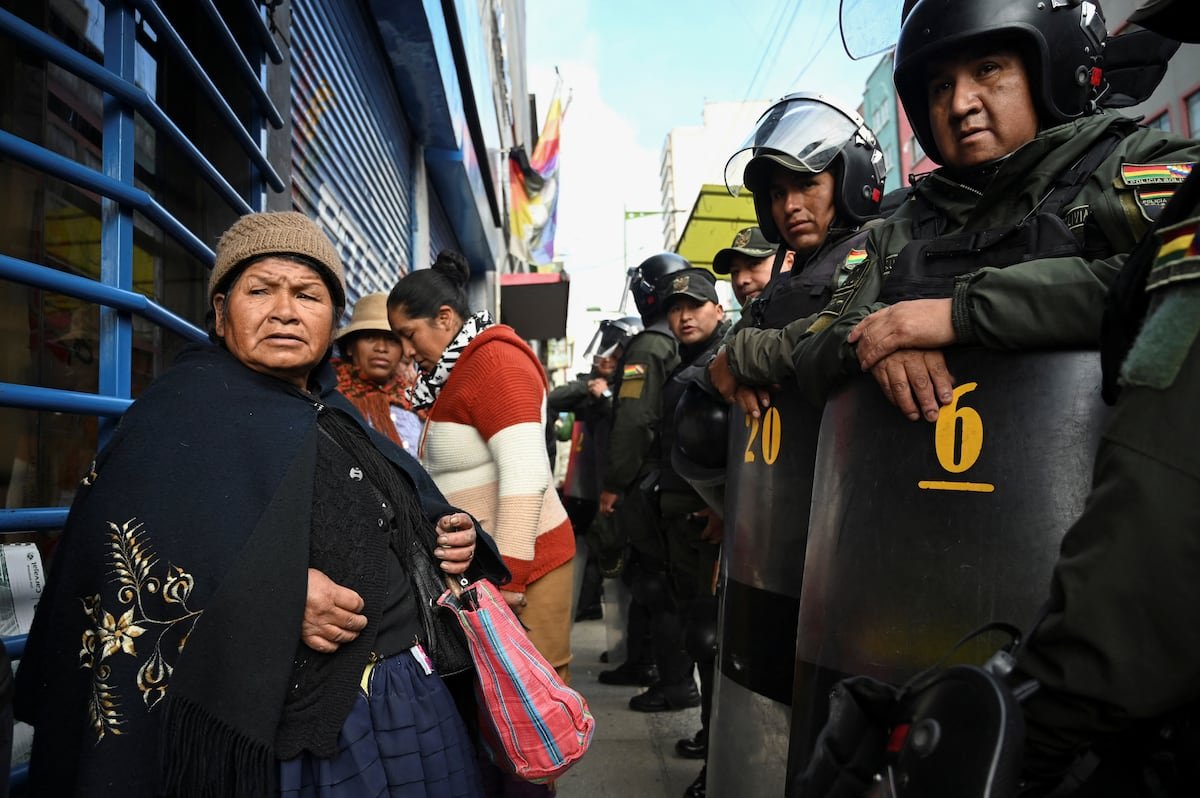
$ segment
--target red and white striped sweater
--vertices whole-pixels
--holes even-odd
[[[529,346],[508,326],[497,324],[484,329],[463,351],[429,412],[420,452],[420,460],[450,503],[472,514],[495,539],[513,580],[505,589],[523,593],[527,585],[574,557],[574,537],[569,521],[554,487],[546,446],[545,425],[547,382],[542,366]]]

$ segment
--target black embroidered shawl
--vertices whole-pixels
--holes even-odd
[[[275,737],[297,649],[307,586],[310,511],[317,438],[317,415],[323,405],[347,411],[383,453],[411,479],[431,521],[453,510],[414,459],[367,426],[350,403],[336,392],[333,370],[322,363],[312,397],[277,379],[249,370],[221,348],[191,347],[129,409],[77,493],[41,599],[18,674],[16,714],[36,728],[30,776],[34,795],[267,795],[275,791]],[[491,540],[480,529],[474,572],[506,574]]]

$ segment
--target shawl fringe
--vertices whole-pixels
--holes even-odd
[[[272,746],[266,742],[253,739],[217,718],[199,705],[186,699],[168,695],[164,700],[164,733],[160,739],[159,759],[163,794],[178,798],[214,798],[226,796],[233,798],[261,798],[277,794],[277,763]]]

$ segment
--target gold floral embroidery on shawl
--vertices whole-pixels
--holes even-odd
[[[119,686],[110,683],[113,673],[109,659],[126,655],[145,659],[136,674],[136,686],[147,709],[152,709],[165,695],[169,678],[191,631],[203,610],[190,610],[187,603],[194,585],[193,575],[167,562],[164,577],[155,573],[160,563],[151,550],[143,524],[134,517],[121,524],[108,522],[108,543],[109,583],[116,587],[115,602],[105,607],[100,594],[82,598],[82,604],[90,625],[82,634],[82,647],[79,653],[80,667],[93,670],[92,693],[89,703],[89,718],[98,742],[107,734],[122,734],[123,719]],[[170,645],[163,651],[163,637],[180,624],[187,624],[177,645]]]

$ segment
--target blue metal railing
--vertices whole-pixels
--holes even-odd
[[[0,130],[0,154],[118,202],[122,206],[139,211],[170,235],[191,254],[206,265],[212,265],[214,252],[146,192],[135,187],[131,183],[117,180],[31,142]]]
[[[267,56],[273,64],[280,65],[283,61],[283,56],[268,27],[262,16],[262,12],[255,0],[243,0],[248,16],[254,20],[254,30],[259,43],[264,49]]]
[[[148,20],[160,38],[160,42],[169,47],[187,69],[204,95],[208,98],[239,144],[249,157],[274,191],[283,192],[286,188],[282,180],[267,159],[260,147],[246,130],[229,104],[157,4],[150,0],[129,0]]]
[[[211,0],[199,0],[199,4],[218,34],[218,39],[230,56],[237,72],[249,88],[259,108],[266,116],[267,121],[276,129],[282,129],[284,122],[278,110],[277,110],[233,34],[217,9]]]
[[[133,289],[133,212],[139,212],[206,267],[213,263],[213,250],[147,192],[135,186],[134,114],[140,114],[157,135],[177,148],[199,176],[238,214],[264,208],[266,186],[279,193],[287,187],[265,156],[265,123],[280,128],[284,121],[266,91],[265,57],[279,65],[284,59],[256,1],[245,0],[243,14],[253,30],[253,44],[243,51],[211,0],[202,0],[200,7],[218,35],[204,39],[220,58],[232,59],[238,79],[247,83],[252,101],[244,124],[154,0],[105,0],[104,7],[104,53],[102,65],[5,10],[0,9],[0,43],[10,39],[103,91],[102,170],[98,171],[6,131],[0,129],[0,155],[101,196],[100,280],[94,280],[0,253],[0,279],[70,296],[100,305],[98,390],[95,394],[0,382],[0,407],[91,415],[100,418],[99,445],[131,402],[133,332],[132,315],[137,315],[190,341],[208,340],[205,331]],[[251,164],[250,190],[244,198],[145,90],[133,83],[136,40],[135,9],[154,30],[160,49],[175,56],[216,111],[215,117]],[[66,507],[0,508],[0,534],[62,528],[69,512]],[[25,646],[24,635],[3,638],[11,658],[20,658]],[[27,765],[12,768],[9,783],[18,788],[27,781]]]
[[[139,293],[114,287],[94,280],[0,254],[0,278],[29,285],[67,295],[126,312],[140,315],[148,320],[189,340],[197,342],[207,340],[207,334],[201,329]]]
[[[160,133],[164,135],[177,147],[221,197],[241,213],[250,213],[251,207],[187,138],[143,89],[121,78],[80,53],[25,22],[10,12],[0,9],[0,30],[56,64],[120,99],[138,112]]]

